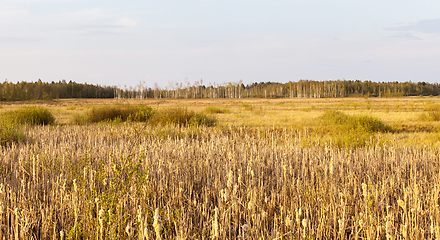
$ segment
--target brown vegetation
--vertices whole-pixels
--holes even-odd
[[[288,129],[212,128],[184,128],[174,127],[156,128],[138,124],[37,127],[27,129],[27,134],[38,141],[34,143],[20,144],[1,149],[0,219],[1,223],[1,237],[22,239],[79,238],[100,239],[145,238],[180,239],[235,239],[241,237],[252,239],[268,239],[281,238],[290,239],[311,238],[318,239],[361,238],[374,239],[383,237],[416,239],[440,237],[440,214],[438,209],[440,169],[438,150],[433,148],[401,147],[397,144],[375,145],[352,149],[314,145],[302,146],[308,137],[307,133]]]
[[[436,108],[437,98],[361,99],[306,100],[266,99],[214,101],[156,101],[98,102],[76,101],[51,103],[50,112],[54,114],[57,122],[74,114],[89,116],[112,116],[120,110],[136,109],[127,115],[127,122],[108,121],[84,124],[21,125],[3,120],[0,154],[0,239],[269,239],[440,239],[440,214],[439,210],[440,172],[438,121],[419,119],[419,115]],[[148,114],[137,114],[141,103],[148,103],[147,112],[154,112],[149,121],[136,122]],[[214,127],[207,127],[202,117],[215,115],[219,123]],[[2,112],[19,109],[21,105],[3,105]],[[179,124],[191,122],[187,116],[196,116],[193,124]],[[130,114],[134,120],[128,121]]]

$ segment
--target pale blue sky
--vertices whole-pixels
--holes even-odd
[[[409,1],[405,0],[332,0],[294,0],[290,1],[230,0],[217,1],[203,0],[173,1],[125,0],[0,0],[0,81],[35,81],[39,79],[49,82],[64,79],[103,85],[136,86],[143,80],[149,87],[156,83],[165,88],[169,83],[194,82],[203,79],[204,84],[242,81],[248,83],[265,81],[284,82],[302,79],[320,80],[341,79],[353,79],[379,81],[415,81],[440,82],[440,0]]]

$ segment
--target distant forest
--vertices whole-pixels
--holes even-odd
[[[36,82],[26,82],[24,81],[16,83],[6,82],[0,83],[0,101],[15,101],[38,100],[48,100],[68,98],[114,98],[115,94],[114,95],[115,90],[114,87],[109,87],[96,85],[76,83],[71,81],[70,82],[62,81],[49,83],[39,80]]]
[[[440,95],[440,85],[436,83],[416,82],[379,82],[352,80],[334,80],[324,81],[302,80],[295,82],[282,83],[270,82],[263,82],[244,85],[241,81],[205,86],[202,81],[191,84],[171,84],[164,88],[160,88],[156,83],[155,87],[146,87],[141,83],[135,87],[124,88],[77,83],[72,81],[66,82],[65,80],[49,83],[39,80],[36,82],[24,82],[12,83],[6,81],[0,84],[0,101],[47,100],[69,98],[136,98],[140,99],[149,98],[258,98],[322,98],[345,97],[382,97],[421,96],[436,96]]]

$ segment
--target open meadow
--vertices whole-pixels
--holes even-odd
[[[141,100],[115,99],[66,99],[47,102],[2,102],[0,106],[1,121],[0,172],[0,239],[440,239],[440,97],[403,97],[396,98],[258,99],[146,99]],[[40,125],[19,119],[30,106],[41,107],[53,115],[53,123]]]

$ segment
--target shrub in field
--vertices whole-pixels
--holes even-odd
[[[155,111],[155,110],[148,106],[137,106],[136,108],[135,106],[135,111],[129,115],[127,119],[128,121],[141,122],[145,122],[147,121],[154,115]]]
[[[194,126],[213,126],[216,124],[216,120],[213,118],[208,116],[201,113],[196,113],[190,118],[189,125]]]
[[[72,116],[71,121],[74,124],[80,124],[78,125],[86,124],[87,122],[87,115],[81,114],[76,114]]]
[[[22,124],[39,125],[49,125],[54,123],[55,119],[51,112],[46,108],[42,107],[32,106],[30,107],[23,107],[17,110],[13,111],[6,112],[4,116],[5,118],[10,120],[11,121]]]
[[[3,120],[0,120],[0,146],[7,146],[12,144],[13,143],[24,141],[26,138],[25,134],[21,131],[19,126],[16,124],[12,122],[5,119],[1,119]]]
[[[172,108],[168,109],[164,109],[156,113],[153,117],[150,122],[154,125],[158,124],[163,125],[172,124],[170,125],[187,126],[201,126],[199,125],[208,126],[214,126],[216,123],[216,119],[212,117],[206,115],[202,113],[196,113],[183,108]]]
[[[341,112],[337,111],[327,111],[321,118],[322,122],[327,125],[331,125],[332,127],[336,126],[338,130],[344,129],[346,130],[357,129],[361,131],[370,132],[387,132],[391,131],[391,128],[385,124],[379,119],[369,116],[351,116]]]
[[[148,120],[154,113],[154,111],[151,107],[147,106],[137,105],[139,106],[121,105],[116,106],[111,106],[93,107],[87,114],[84,118],[78,116],[74,118],[74,122],[80,123],[89,122],[106,122],[131,121],[144,122]]]
[[[369,116],[351,116],[338,111],[327,111],[318,121],[320,126],[316,131],[328,136],[331,139],[329,141],[334,145],[341,147],[356,147],[365,146],[369,142],[375,138],[374,134],[379,132],[384,133],[389,132],[393,129],[379,119]]]
[[[209,114],[219,114],[226,113],[229,111],[225,108],[221,108],[217,106],[208,106],[205,108],[205,112]]]
[[[138,106],[120,105],[118,106],[110,106],[94,107],[85,115],[75,115],[72,120],[72,122],[78,124],[102,122],[110,122],[114,123],[121,122],[146,122],[155,125],[159,124],[164,125],[194,126],[214,126],[216,122],[216,119],[201,113],[197,113],[181,108],[175,108],[156,111],[148,106]]]

